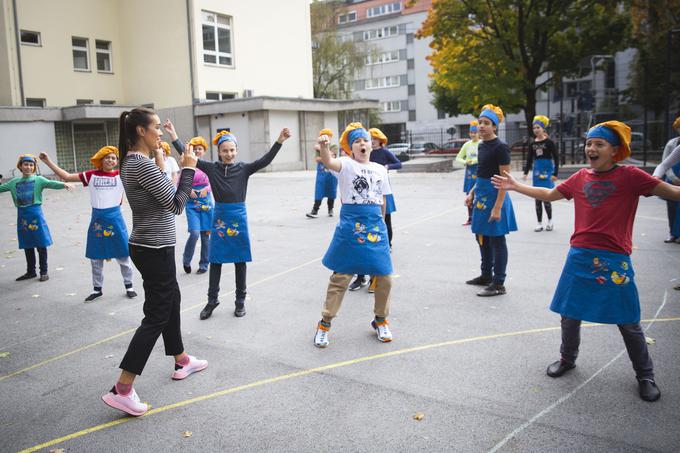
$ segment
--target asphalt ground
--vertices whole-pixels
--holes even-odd
[[[209,368],[180,382],[170,380],[173,365],[160,340],[135,388],[153,410],[136,420],[106,406],[100,399],[117,379],[119,363],[142,316],[143,292],[140,277],[135,277],[139,298],[127,300],[115,261],[106,264],[104,297],[89,305],[82,302],[91,289],[90,264],[83,254],[90,210],[87,192],[46,191],[44,210],[56,244],[49,248],[50,281],[14,282],[25,270],[25,259],[15,240],[16,211],[7,194],[0,199],[0,451],[186,451],[677,451],[680,447],[680,292],[671,289],[679,276],[680,245],[662,243],[667,231],[665,203],[657,198],[641,199],[635,229],[633,258],[647,335],[656,341],[650,348],[662,397],[656,404],[640,401],[633,371],[616,326],[591,325],[583,328],[581,353],[575,370],[556,380],[545,375],[546,366],[559,357],[559,317],[547,309],[567,253],[573,222],[573,205],[565,201],[554,203],[555,231],[535,233],[534,200],[512,194],[520,230],[509,236],[508,295],[481,299],[464,281],[479,274],[479,251],[465,220],[461,171],[445,174],[397,174],[392,177],[398,211],[393,216],[395,274],[390,321],[395,340],[388,344],[379,343],[369,325],[372,318],[372,297],[364,290],[348,294],[330,333],[330,347],[320,351],[312,343],[330,272],[320,264],[338,218],[307,219],[304,214],[312,207],[314,172],[258,174],[250,179],[248,205],[254,262],[248,264],[248,314],[243,318],[233,317],[233,266],[223,267],[221,302],[211,319],[202,322],[197,317],[206,300],[208,275],[183,274],[180,254],[186,238],[186,217],[178,216],[177,276],[182,290],[183,334],[187,352],[210,361]]]

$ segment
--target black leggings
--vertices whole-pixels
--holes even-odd
[[[391,214],[386,214],[384,220],[387,228],[389,245],[392,246],[392,241],[393,233],[391,219]]]
[[[316,213],[319,209],[321,205],[323,199],[319,199],[314,201],[313,209],[312,211]],[[327,205],[329,210],[333,210],[334,204],[335,199],[333,198],[327,198]]]
[[[538,222],[541,223],[542,221],[542,205],[544,205],[548,220],[552,220],[552,209],[551,202],[543,202],[539,200],[535,200],[536,213]]]
[[[210,303],[218,303],[222,265],[221,263],[210,263],[210,270],[209,278],[208,301]],[[238,263],[234,263],[235,269],[236,302],[243,303],[246,296],[246,273],[247,267],[245,262],[240,262]]]
[[[35,274],[36,267],[35,248],[29,248],[24,250],[27,264],[27,274]],[[48,272],[47,248],[41,247],[36,248],[38,252],[39,262],[40,274],[45,276]]]

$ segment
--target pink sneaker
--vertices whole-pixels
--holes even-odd
[[[109,406],[122,411],[133,416],[140,416],[147,412],[149,406],[145,403],[141,402],[133,387],[131,391],[128,395],[124,396],[117,393],[114,386],[111,391],[102,397],[102,400]]]
[[[189,360],[190,360],[188,365],[182,366],[175,364],[175,370],[172,375],[172,379],[176,380],[180,380],[184,379],[193,373],[204,370],[208,365],[208,360],[201,360],[189,355]]]

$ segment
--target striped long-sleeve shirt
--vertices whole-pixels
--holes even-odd
[[[137,154],[129,154],[124,160],[120,174],[128,201],[132,211],[133,223],[132,232],[129,239],[129,244],[152,248],[161,248],[175,245],[176,239],[175,215],[181,214],[188,199],[192,184],[194,173],[194,168],[184,168],[181,173],[177,190],[160,170],[153,160]]]

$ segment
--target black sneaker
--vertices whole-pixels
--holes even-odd
[[[203,274],[207,272],[207,269],[201,268],[199,268],[196,272],[196,274]]]
[[[660,397],[660,391],[658,387],[653,379],[643,379],[638,381],[639,387],[639,392],[640,398],[646,401],[651,402],[657,401]]]
[[[242,317],[246,315],[246,312],[244,302],[235,302],[235,307],[234,316],[237,317]]]
[[[504,286],[505,285],[492,283],[481,291],[477,293],[478,296],[483,297],[488,297],[506,294],[506,290]]]
[[[185,273],[190,274],[192,269],[190,265],[183,265],[183,270],[184,268]]]
[[[15,279],[17,280],[14,281],[22,281],[35,278],[37,277],[37,274],[35,272],[31,273],[28,272],[23,275]]]
[[[91,302],[103,296],[103,293],[100,291],[93,291],[91,294],[84,299],[84,302]]]
[[[333,217],[334,216],[334,212],[333,209],[329,209],[328,211],[328,215],[329,217]]]
[[[481,275],[473,279],[466,281],[466,284],[471,285],[483,286],[487,286],[491,284],[492,282],[492,278],[493,277]]]
[[[357,276],[357,277],[349,286],[349,291],[355,291],[363,287],[368,285],[368,280],[363,276]]]
[[[134,289],[132,288],[127,288],[126,291],[126,296],[131,299],[137,297],[138,295]]]
[[[44,282],[49,280],[49,275],[47,274],[41,274],[39,278],[40,283],[41,282]]]
[[[306,214],[306,217],[311,218],[317,218],[318,216],[318,211],[314,211],[314,210]]]
[[[207,304],[201,312],[199,316],[200,320],[205,320],[211,317],[213,311],[219,304],[219,302],[208,302]]]

